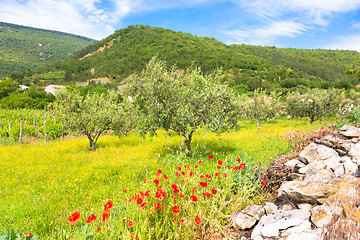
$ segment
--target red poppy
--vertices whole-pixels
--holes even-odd
[[[211,194],[207,192],[203,192],[203,195],[207,196],[206,197],[206,199],[210,199]]]
[[[71,227],[71,225],[75,225],[80,219],[80,213],[79,211],[75,211],[68,219],[68,223]]]
[[[155,202],[151,205],[156,209],[160,209],[160,203],[159,202]]]
[[[131,239],[138,239],[138,237],[131,232],[130,235]]]
[[[157,179],[155,179],[154,182],[154,184],[158,185],[159,184],[159,180]]]
[[[177,171],[176,173],[176,177],[179,178],[180,176],[180,175]]]
[[[97,226],[96,231],[100,231],[101,229],[102,228],[98,227]]]
[[[238,157],[237,156],[236,161],[240,162],[242,160],[240,159],[242,158]]]
[[[190,167],[187,163],[184,167],[187,169],[190,169]]]
[[[195,174],[195,173],[191,171],[189,174],[190,176],[194,176]]]
[[[111,208],[112,210],[113,205],[113,201],[112,200],[108,200],[108,201],[104,206],[104,212],[110,212]]]
[[[34,235],[30,232],[26,235],[24,236],[26,237],[30,237]]]
[[[181,219],[180,222],[180,224],[184,224],[185,220],[183,219]]]
[[[204,161],[199,161],[199,164],[202,164],[203,162]]]
[[[176,200],[176,196],[174,195],[172,195],[172,200]]]
[[[183,170],[181,173],[182,175],[186,175],[186,174]]]
[[[173,191],[174,193],[178,193],[180,191],[178,189],[174,189]]]
[[[199,225],[201,224],[202,220],[200,216],[198,215],[196,215],[195,219],[195,223]]]
[[[87,223],[89,223],[96,220],[97,219],[96,215],[95,217],[93,213],[92,215],[88,216],[86,220],[84,221]]]
[[[219,173],[215,173],[215,176],[220,176],[220,174]]]
[[[227,175],[228,174],[224,173],[224,176],[227,177]]]
[[[173,218],[172,221],[175,225],[177,221],[176,218]]]
[[[229,165],[226,165],[225,168],[229,168]]]
[[[217,166],[217,169],[221,169],[221,166]]]
[[[177,189],[179,187],[175,184],[172,184],[171,187],[173,189]]]
[[[144,179],[143,182],[146,183],[148,182],[148,179]]]
[[[193,166],[196,168],[198,168],[198,165]]]
[[[128,190],[129,189],[123,189],[123,191],[125,194]]]
[[[197,188],[194,187],[192,190],[193,192],[197,192]]]
[[[166,191],[164,188],[163,190],[161,186],[158,186],[157,191],[155,195],[155,198],[160,200],[164,200],[166,197]]]
[[[136,203],[138,204],[142,204],[143,203],[143,199],[142,198],[138,198]]]
[[[181,207],[180,206],[176,206],[176,205],[172,208],[172,213],[173,211],[174,215],[179,215],[181,211]]]
[[[207,182],[200,182],[200,185],[203,187],[207,187]]]
[[[215,157],[213,155],[209,155],[208,157],[209,159],[213,159]]]
[[[181,171],[181,167],[177,166],[177,170],[180,171]]]
[[[156,173],[156,175],[157,177],[161,175],[162,171],[162,170],[159,169]]]
[[[164,178],[165,180],[169,180],[169,177],[168,176],[164,174]]]
[[[160,208],[163,210],[165,210],[166,206],[167,205],[164,205]]]
[[[185,196],[185,194],[181,193],[178,195],[182,198],[186,197]]]
[[[213,189],[211,190],[212,194],[216,194],[217,192],[217,190],[215,189]]]
[[[224,164],[223,163],[223,161],[219,160],[218,163],[220,165]]]
[[[212,178],[212,176],[208,174],[204,175],[207,176],[205,177],[209,179]]]
[[[241,168],[239,169],[244,169],[246,167],[245,164],[246,163],[242,163],[242,165],[241,163],[239,167]]]
[[[109,219],[110,215],[108,212],[104,212],[102,216],[102,217],[104,224],[106,220]]]
[[[261,183],[262,185],[266,185],[266,182],[262,180]]]
[[[131,228],[133,225],[133,221],[131,219],[128,223],[128,228]]]
[[[145,202],[143,202],[140,206],[142,210],[144,210],[147,203]]]
[[[190,199],[195,202],[199,201],[198,200],[196,196],[192,195],[191,197],[190,195]]]

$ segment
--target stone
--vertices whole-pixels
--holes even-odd
[[[350,150],[348,153],[349,157],[355,162],[359,165],[360,165],[360,143],[356,143]]]
[[[288,161],[285,163],[286,166],[292,168],[296,166],[297,164],[301,163],[299,160],[295,159]]]
[[[323,145],[318,144],[314,143],[312,143],[305,147],[304,150],[298,155],[301,157],[305,158],[310,163],[316,160],[324,160],[332,158],[337,158],[339,157],[336,151]]]
[[[341,127],[340,130],[341,131],[348,131],[351,127],[351,125],[345,125]]]
[[[266,215],[270,215],[271,214],[278,209],[277,208],[277,207],[274,203],[266,202],[264,207],[265,213]]]
[[[243,230],[246,229],[253,227],[260,218],[261,216],[265,214],[265,208],[259,205],[250,205],[252,206],[248,206],[241,211],[233,215],[233,221],[238,228]]]
[[[343,163],[345,170],[345,174],[352,175],[358,170],[358,168],[357,164],[352,161],[350,157],[346,156],[347,157],[343,157],[340,159],[344,162]]]
[[[339,180],[333,180],[327,183],[321,182],[296,181],[286,182],[282,184],[278,191],[278,198],[285,197],[293,200],[300,203],[323,204],[326,198],[335,193],[336,193],[341,186],[338,185]]]
[[[295,209],[297,210],[284,211],[278,210],[273,212],[271,215],[262,217],[257,225],[252,232],[251,239],[272,238],[278,238],[280,230],[285,230],[291,227],[298,226],[305,223],[309,221],[310,213],[306,211]]]
[[[317,167],[312,167],[314,168],[309,169],[306,174],[304,178],[304,181],[313,183],[316,182],[326,183],[335,178],[336,176],[334,172],[330,169],[329,168],[325,168],[318,170]],[[318,162],[323,164],[325,162]]]
[[[323,231],[319,239],[339,239],[356,240],[360,239],[360,225],[348,219],[339,219],[334,223],[330,225],[328,231]]]
[[[297,173],[292,173],[286,176],[286,181],[302,180],[303,180],[304,176],[304,175]]]
[[[281,237],[280,240],[317,240],[324,239],[320,236],[323,232],[323,230],[318,228],[316,229],[310,230],[308,229],[303,231],[297,230],[297,229],[290,232],[285,231],[286,236],[285,237]]]
[[[297,205],[298,209],[299,209],[311,212],[312,208],[312,205],[307,203],[301,203]]]
[[[311,220],[317,227],[321,228],[326,226],[331,223],[332,219],[336,217],[342,216],[342,207],[340,206],[335,205],[331,205],[325,202],[323,205],[317,206],[312,209],[311,214]]]
[[[358,138],[360,135],[360,128],[355,127],[351,126],[346,129],[348,130],[341,130],[340,128],[339,134],[346,137],[353,138]]]

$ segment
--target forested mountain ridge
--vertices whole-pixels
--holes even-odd
[[[58,60],[60,60],[85,47],[96,42],[96,41],[88,38],[71,34],[60,32],[23,26],[2,22],[0,22],[0,77],[2,77],[16,73],[26,69],[34,70],[40,67]]]
[[[213,38],[203,37],[197,37],[187,33],[173,31],[157,27],[152,27],[140,25],[136,25],[118,30],[113,34],[98,42],[86,47],[63,60],[42,69],[34,78],[40,78],[47,73],[60,73],[60,82],[81,82],[96,78],[107,77],[112,80],[119,82],[135,72],[139,73],[153,56],[166,61],[169,66],[176,64],[179,69],[184,69],[192,65],[199,66],[206,73],[220,67],[227,73],[228,78],[226,83],[235,88],[240,92],[251,91],[258,88],[281,91],[296,90],[307,88],[327,88],[331,87],[344,88],[355,88],[358,81],[355,75],[343,75],[343,68],[356,66],[360,61],[360,53],[355,51],[323,50],[308,50],[244,45],[227,45]]]

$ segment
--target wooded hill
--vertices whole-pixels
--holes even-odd
[[[244,45],[227,45],[213,38],[207,38],[197,37],[187,33],[173,31],[161,28],[138,25],[121,29],[101,41],[86,47],[63,60],[43,68],[35,78],[41,78],[46,73],[62,73],[61,82],[82,82],[90,79],[106,77],[119,82],[135,72],[139,73],[150,59],[155,55],[160,59],[165,60],[169,66],[176,64],[178,69],[184,69],[193,64],[200,67],[206,73],[220,67],[229,75],[226,83],[234,87],[240,92],[251,91],[258,88],[281,91],[298,90],[309,88],[327,88],[332,87],[349,89],[355,87],[358,81],[355,75],[343,75],[343,68],[357,66],[360,61],[360,53],[355,51],[323,50],[282,49],[274,47],[267,47]]]
[[[45,66],[45,65],[64,58],[85,47],[96,42],[95,40],[71,34],[55,31],[41,29],[22,26],[8,23],[0,22],[0,77],[6,76],[29,69],[34,70],[41,66]]]

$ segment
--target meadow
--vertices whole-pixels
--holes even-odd
[[[273,158],[291,151],[291,146],[282,136],[285,132],[297,130],[307,132],[321,127],[330,121],[318,121],[310,124],[308,119],[283,119],[261,125],[259,132],[254,124],[248,121],[242,121],[237,129],[218,135],[202,129],[196,132],[192,143],[193,153],[189,156],[185,156],[182,138],[176,136],[172,136],[160,131],[157,136],[143,138],[134,133],[120,138],[108,135],[100,137],[96,151],[89,151],[87,138],[81,137],[68,137],[64,139],[47,142],[31,142],[20,145],[0,145],[0,233],[9,228],[19,233],[22,238],[30,232],[42,239],[83,239],[92,238],[96,239],[113,238],[135,238],[135,234],[141,239],[154,239],[188,237],[193,233],[183,235],[175,230],[171,233],[160,233],[165,225],[161,225],[166,221],[159,214],[155,219],[162,220],[154,225],[140,225],[132,227],[132,222],[127,214],[132,214],[135,220],[135,208],[129,205],[137,192],[148,187],[145,178],[152,182],[155,175],[162,181],[162,176],[159,172],[167,173],[167,177],[180,180],[176,168],[185,167],[189,173],[191,168],[200,176],[200,172],[193,167],[201,162],[201,171],[213,174],[222,167],[221,171],[229,171],[221,163],[232,162],[240,155],[244,163],[248,160],[255,164],[269,165]],[[223,216],[246,205],[250,197],[256,196],[255,190],[261,187],[260,179],[256,179],[255,187],[251,189],[239,184],[235,194],[242,197],[225,207],[221,205]],[[108,224],[104,218],[101,231],[97,232],[99,225],[84,224],[86,217],[95,214],[101,223],[102,206],[108,206],[109,200],[114,204],[112,219]],[[231,197],[227,191],[233,191],[228,180],[223,184],[225,191],[215,185],[215,181],[208,183],[221,192],[212,199],[212,204]],[[202,221],[207,222],[207,226],[218,227],[218,222],[224,222],[224,217],[215,211],[214,215],[208,214]],[[80,221],[72,225],[69,218],[77,209],[81,214]],[[205,228],[188,228],[188,230],[199,232],[198,236],[204,236]],[[208,205],[204,204],[196,208],[205,215],[205,209]],[[181,181],[182,187],[186,188],[186,180],[189,184],[193,181],[189,178]],[[193,205],[187,207],[183,205],[183,211],[190,213]],[[219,221],[212,224],[211,217],[219,217]],[[168,217],[173,222],[186,220]],[[151,192],[156,192],[156,186],[151,186]],[[172,214],[171,209],[165,214]],[[200,220],[195,218],[196,223]],[[120,227],[121,222],[125,225]]]

